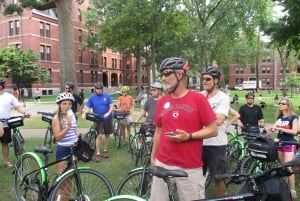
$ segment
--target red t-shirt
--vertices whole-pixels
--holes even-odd
[[[173,142],[166,137],[165,132],[176,132],[176,129],[182,129],[189,133],[201,130],[205,126],[206,126],[216,119],[216,116],[208,102],[205,96],[197,92],[189,91],[185,96],[177,99],[172,98],[169,94],[164,96],[158,101],[156,109],[155,122],[156,126],[162,129],[157,155],[158,160],[168,165],[178,166],[184,168],[197,168],[203,166],[202,155],[202,148],[203,140],[194,140],[181,143]]]

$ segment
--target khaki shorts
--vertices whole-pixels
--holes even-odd
[[[183,170],[188,173],[189,176],[185,178],[186,177],[180,178],[173,178],[171,179],[174,192],[178,192],[178,197],[180,201],[187,201],[203,199],[205,198],[205,177],[204,179],[202,168],[189,169],[166,165],[156,159],[155,165],[163,167],[169,169],[179,169]],[[169,201],[168,191],[167,184],[161,179],[153,176],[153,180],[151,192],[150,201]]]

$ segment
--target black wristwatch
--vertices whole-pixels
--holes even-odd
[[[194,140],[193,139],[192,133],[189,133],[189,137],[188,141]]]

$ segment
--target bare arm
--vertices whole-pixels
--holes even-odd
[[[240,114],[235,110],[231,108],[230,107],[229,114],[233,117],[227,122],[227,126],[231,125],[235,122],[240,118]]]
[[[146,112],[143,108],[139,113],[137,119],[136,117],[136,122],[139,122],[144,116],[145,118]]]
[[[161,133],[162,129],[157,127],[156,126],[155,132],[153,137],[153,141],[151,154],[151,164],[152,166],[155,165],[155,161],[158,149],[159,146]]]
[[[69,130],[71,126],[71,123],[72,117],[68,117],[68,123],[65,127],[61,129],[60,127],[60,123],[57,115],[56,114],[52,120],[52,128],[55,139],[58,141],[64,138],[66,134]]]

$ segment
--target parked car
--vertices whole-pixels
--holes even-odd
[[[235,90],[239,90],[239,91],[243,90],[243,85],[241,84],[238,85],[234,87]]]

